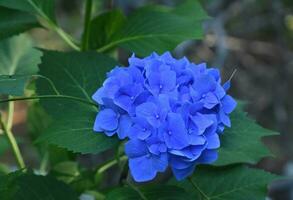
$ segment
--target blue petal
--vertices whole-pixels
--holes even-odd
[[[157,171],[152,165],[152,161],[149,157],[145,156],[141,156],[143,157],[130,158],[129,161],[129,165],[130,171],[132,176],[136,182],[142,182],[149,181],[155,178]]]
[[[144,80],[144,78],[141,71],[136,67],[128,67],[128,69],[127,67],[128,71],[132,78],[134,83],[139,84],[143,84]]]
[[[170,91],[174,89],[176,85],[176,73],[172,71],[167,71],[165,72],[160,74],[161,76],[161,81],[162,87],[163,85],[162,91],[166,92]]]
[[[189,146],[183,149],[179,150],[173,150],[169,151],[171,154],[183,157],[187,160],[188,159],[189,161],[193,161],[200,157],[200,156],[202,152],[206,147],[206,145],[195,145],[193,146]]]
[[[223,86],[223,87],[226,92],[230,89],[231,85],[231,81],[228,81],[224,83]]]
[[[128,130],[129,132],[129,137],[131,138],[144,140],[149,137],[152,133],[152,128],[147,121],[143,118],[134,118],[133,120],[135,124]]]
[[[222,99],[226,94],[226,92],[223,87],[219,84],[218,83],[214,92],[218,99]]]
[[[131,54],[133,55],[128,59],[128,61],[131,66],[135,66],[139,68],[143,68],[145,64],[145,61],[146,60],[135,57],[135,54]]]
[[[196,161],[197,163],[202,164],[210,164],[216,161],[218,157],[218,154],[216,150],[206,150],[204,151],[203,151],[201,155]]]
[[[157,110],[157,106],[153,103],[149,102],[145,102],[147,103],[144,103],[136,107],[136,115],[139,117],[152,117],[156,114]]]
[[[199,95],[202,95],[210,91],[212,91],[214,90],[216,86],[216,82],[215,81],[211,76],[207,75],[202,75],[198,77],[194,80],[194,81],[192,86],[195,91],[199,93]]]
[[[204,107],[210,109],[211,109],[219,103],[219,101],[216,95],[210,92],[209,92],[205,95],[204,100]]]
[[[168,125],[167,129],[165,129],[163,134],[164,136],[165,141],[168,148],[177,149],[181,149],[185,147],[189,144],[188,141],[187,130],[186,130],[184,122],[180,114],[173,113],[169,113],[167,118],[168,122],[167,121]]]
[[[154,179],[158,171],[159,172],[164,172],[166,169],[168,165],[168,161],[166,153],[164,154],[159,155],[161,156],[148,155],[140,157],[130,159],[129,161],[129,165],[131,173],[135,181],[140,182],[150,181],[150,180]]]
[[[116,113],[111,109],[103,109],[105,110],[101,110],[98,114],[95,121],[94,128],[95,131],[102,131],[100,130],[112,131],[116,129],[117,129],[118,125],[118,117],[117,113]]]
[[[173,168],[180,169],[188,168],[191,164],[192,161],[191,161],[187,158],[180,155],[178,156],[175,154],[170,154],[169,159],[170,166]]]
[[[189,143],[191,145],[202,145],[206,143],[206,139],[205,136],[199,135],[192,133],[188,133]]]
[[[136,115],[139,117],[146,118],[149,123],[153,126],[155,127],[159,127],[160,126],[162,117],[163,117],[158,110],[157,106],[153,103],[147,102],[148,103],[144,103],[136,107]]]
[[[126,139],[124,138],[128,137],[129,130],[132,124],[132,122],[131,118],[127,115],[122,115],[121,117],[120,115],[119,122],[119,127],[117,131],[117,132],[119,139]]]
[[[225,113],[229,114],[230,113],[236,108],[237,104],[237,102],[229,95],[227,95],[222,99],[221,104],[222,102],[222,107]]]
[[[162,153],[165,153],[167,150],[167,148],[165,144],[160,142],[159,143],[155,143],[150,145],[149,148],[149,150],[152,154],[159,155]]]
[[[206,135],[207,141],[207,149],[216,149],[220,147],[220,141],[219,137],[217,133],[214,134]]]
[[[131,107],[134,102],[136,98],[143,90],[142,86],[139,84],[133,84],[131,85],[127,85],[119,89],[120,90],[116,93],[114,101],[116,105],[120,106],[122,108],[127,111],[130,111]]]
[[[173,173],[175,177],[178,181],[180,181],[191,175],[194,172],[195,166],[194,162],[193,165],[192,163],[189,167],[182,169],[180,169],[172,168]]]
[[[220,110],[219,112],[220,120],[222,123],[228,127],[231,127],[231,123],[230,119],[228,115],[223,112],[225,111]]]
[[[197,113],[193,116],[191,116],[191,119],[192,121],[196,126],[198,128],[199,134],[201,134],[210,126],[214,123],[211,119],[202,114],[198,113]]]
[[[104,87],[99,88],[94,94],[93,93],[92,99],[99,104],[103,105],[101,104],[103,104],[103,100],[102,100],[105,96],[104,91]]]
[[[219,69],[213,68],[209,69],[207,69],[208,74],[209,74],[214,77],[215,80],[220,83],[221,81],[220,73]]]
[[[125,145],[125,150],[126,156],[127,154],[129,158],[134,158],[144,156],[149,154],[147,146],[145,142],[140,140],[134,139],[130,139]]]

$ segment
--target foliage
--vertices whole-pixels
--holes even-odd
[[[249,164],[255,164],[262,158],[271,155],[261,141],[262,137],[277,134],[261,127],[248,117],[241,105],[231,115],[232,128],[227,128],[221,136],[221,146],[218,159],[214,166],[198,165],[191,177],[183,181],[176,181],[167,173],[163,174],[159,185],[155,181],[145,185],[138,185],[127,175],[128,170],[125,166],[126,157],[120,147],[124,142],[93,131],[95,116],[100,108],[90,99],[97,88],[102,86],[108,72],[120,63],[115,56],[118,50],[125,49],[140,56],[145,56],[155,51],[159,53],[172,50],[183,41],[203,38],[202,21],[210,19],[198,1],[188,0],[175,7],[153,5],[139,8],[128,14],[118,8],[105,11],[94,17],[90,9],[94,1],[90,0],[85,1],[86,15],[91,17],[85,19],[84,33],[82,42],[77,41],[63,30],[58,24],[55,14],[55,2],[51,0],[0,0],[0,85],[1,103],[8,103],[6,117],[1,114],[0,155],[9,150],[13,151],[18,161],[22,156],[12,132],[13,109],[14,101],[23,100],[34,100],[38,102],[28,103],[29,109],[28,126],[32,135],[32,139],[41,154],[40,168],[28,166],[12,173],[12,167],[6,164],[0,165],[0,197],[6,199],[78,199],[80,195],[90,195],[98,199],[240,199],[264,199],[267,194],[267,186],[278,177],[267,172],[246,166]],[[55,31],[74,51],[62,52],[34,48],[29,36],[25,34],[17,35],[34,28],[44,28]],[[77,158],[82,154],[90,154],[109,155],[106,162],[93,168],[81,167]],[[119,184],[103,188],[107,179],[106,171],[117,164],[120,168],[114,172]],[[39,173],[45,176],[35,175]]]

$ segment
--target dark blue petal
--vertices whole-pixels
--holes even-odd
[[[179,181],[180,181],[191,175],[194,172],[195,166],[194,162],[193,165],[192,163],[189,167],[182,169],[180,169],[172,168],[173,174],[174,174],[176,179]]]
[[[218,157],[218,154],[216,150],[206,150],[204,151],[203,151],[201,155],[196,161],[196,163],[201,164],[210,164],[216,161]]]

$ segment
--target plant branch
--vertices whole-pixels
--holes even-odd
[[[195,189],[199,192],[204,199],[209,200],[211,199],[198,187],[198,186],[192,179],[191,177],[188,177],[189,182],[190,182]]]
[[[124,156],[119,157],[119,159],[115,159],[110,161],[106,163],[97,170],[97,173],[100,174],[101,174],[113,166],[117,164],[122,161],[129,159],[124,155]]]
[[[0,124],[1,128],[6,136],[7,136],[9,142],[15,156],[17,162],[20,169],[24,169],[25,168],[25,164],[19,148],[15,138],[11,130],[11,129],[7,128],[9,127],[5,125],[1,116],[0,114]],[[13,109],[9,109],[9,111],[8,115],[12,115],[14,113],[10,113],[14,110]],[[8,120],[10,117],[11,116],[8,116]]]
[[[148,200],[146,196],[140,191],[138,187],[137,187],[133,184],[132,183],[132,179],[130,173],[131,172],[128,172],[127,179],[125,183],[138,193],[142,200]]]
[[[91,22],[90,19],[91,21],[92,5],[92,0],[86,0],[85,10],[84,25],[83,39],[82,44],[82,49],[83,51],[88,50],[89,40]]]
[[[9,102],[8,104],[8,108],[7,123],[7,129],[11,130],[13,125],[14,108],[14,102]],[[10,95],[9,98],[12,98]]]
[[[97,104],[93,103],[93,102],[76,97],[72,96],[64,95],[40,95],[40,96],[22,97],[11,98],[0,100],[0,103],[2,103],[14,101],[32,100],[41,99],[67,99],[83,103],[89,105],[97,107]]]
[[[29,4],[33,7],[40,17],[47,23],[47,27],[52,30],[56,32],[70,47],[76,50],[80,50],[80,49],[73,41],[73,40],[70,35],[69,35],[59,27],[56,24],[56,23],[51,20],[40,8],[36,5],[35,4],[32,0],[27,0]]]

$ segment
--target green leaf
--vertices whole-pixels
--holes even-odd
[[[35,16],[29,14],[21,11],[11,9],[3,7],[0,7],[0,40],[4,39],[11,36],[24,32],[28,30],[36,27],[40,27]]]
[[[276,135],[277,133],[267,129],[263,128],[250,119],[239,105],[231,115],[231,121],[232,127],[225,130],[221,138],[221,146],[219,150],[219,157],[214,165],[222,166],[223,165],[227,165],[235,163],[249,163],[253,164],[257,163],[260,159],[264,157],[271,156],[271,154],[262,142],[261,139],[265,136]]]
[[[122,47],[143,56],[148,55],[152,52],[162,53],[168,50],[174,49],[177,45],[186,40],[202,38],[203,34],[201,24],[203,20],[208,17],[203,12],[199,3],[190,3],[190,1],[186,1],[183,5],[179,6],[179,10],[166,7],[147,7],[139,9],[133,13],[128,17],[127,21],[122,24],[124,20],[120,20],[116,25],[114,20],[120,17],[121,19],[125,18],[122,14],[116,11],[111,11],[98,17],[93,19],[91,32],[90,43],[99,46],[92,46],[92,48],[98,48],[99,52],[107,51],[116,46]],[[104,32],[107,30],[111,30],[111,32],[115,32],[108,40],[104,40],[105,44],[102,45],[101,40],[99,39],[100,32]],[[193,14],[193,12],[197,12],[197,10],[201,10],[198,15]],[[104,20],[106,16],[111,16],[108,21]],[[188,7],[188,12],[182,14],[187,7]],[[107,27],[104,29],[99,29],[94,27]],[[105,23],[110,23],[110,25],[101,25]],[[102,35],[106,35],[106,33],[102,33]]]
[[[54,178],[50,176],[39,176],[35,175],[30,172],[29,173],[25,173],[18,171],[5,176],[0,177],[0,193],[1,199],[6,200],[12,200],[10,199],[19,200],[38,200],[43,199],[62,200],[66,199],[71,200],[77,200],[78,198],[77,194],[68,186],[62,182],[58,181]]]
[[[126,22],[126,18],[123,13],[119,10],[112,10],[112,11],[104,13],[98,16],[91,21],[91,25],[90,40],[89,38],[91,50],[97,48],[95,47],[100,47],[113,41],[114,39],[115,34],[120,30],[125,23]]]
[[[6,136],[2,134],[0,136],[0,156],[1,156],[10,148],[9,141],[8,141]],[[1,128],[0,131],[2,131]]]
[[[116,145],[118,141],[116,138],[110,138],[101,133],[97,133],[93,132],[93,125],[97,111],[97,107],[95,106],[63,99],[41,99],[40,102],[45,109],[55,120],[47,130],[45,134],[41,135],[39,141],[44,141],[65,148],[74,152],[87,153],[98,153]],[[44,55],[40,67],[40,75],[45,76],[52,81],[59,94],[77,97],[92,103],[91,97],[94,92],[101,86],[104,80],[106,72],[110,71],[117,63],[112,59],[103,55],[92,52],[85,53],[75,52],[64,53],[51,51],[44,51]],[[54,94],[52,87],[45,79],[37,79],[37,94],[44,95]]]
[[[137,191],[132,188],[128,187],[124,187],[112,190],[111,192],[107,194],[106,199],[107,200],[114,200],[112,199],[119,200],[143,200],[143,198],[151,200],[179,200],[183,199],[187,200],[191,199],[188,193],[185,192],[182,188],[174,186],[166,185],[151,185],[153,186],[141,187],[137,187]]]
[[[191,179],[179,182],[173,181],[174,185],[184,188],[188,193],[192,195],[193,199],[214,200],[230,200],[234,199],[241,200],[256,200],[265,199],[267,192],[268,184],[277,178],[277,176],[264,171],[250,168],[240,165],[233,165],[235,166],[223,167],[199,167],[195,172]]]
[[[19,96],[23,95],[24,89],[27,82],[31,75],[37,73],[37,65],[40,61],[41,52],[40,52],[32,47],[32,43],[29,37],[24,35],[20,35],[4,40],[0,42],[0,93],[12,95]]]
[[[2,6],[6,7],[23,11],[44,17],[49,19],[54,22],[56,22],[55,13],[55,1],[53,0],[0,0],[0,6]]]

